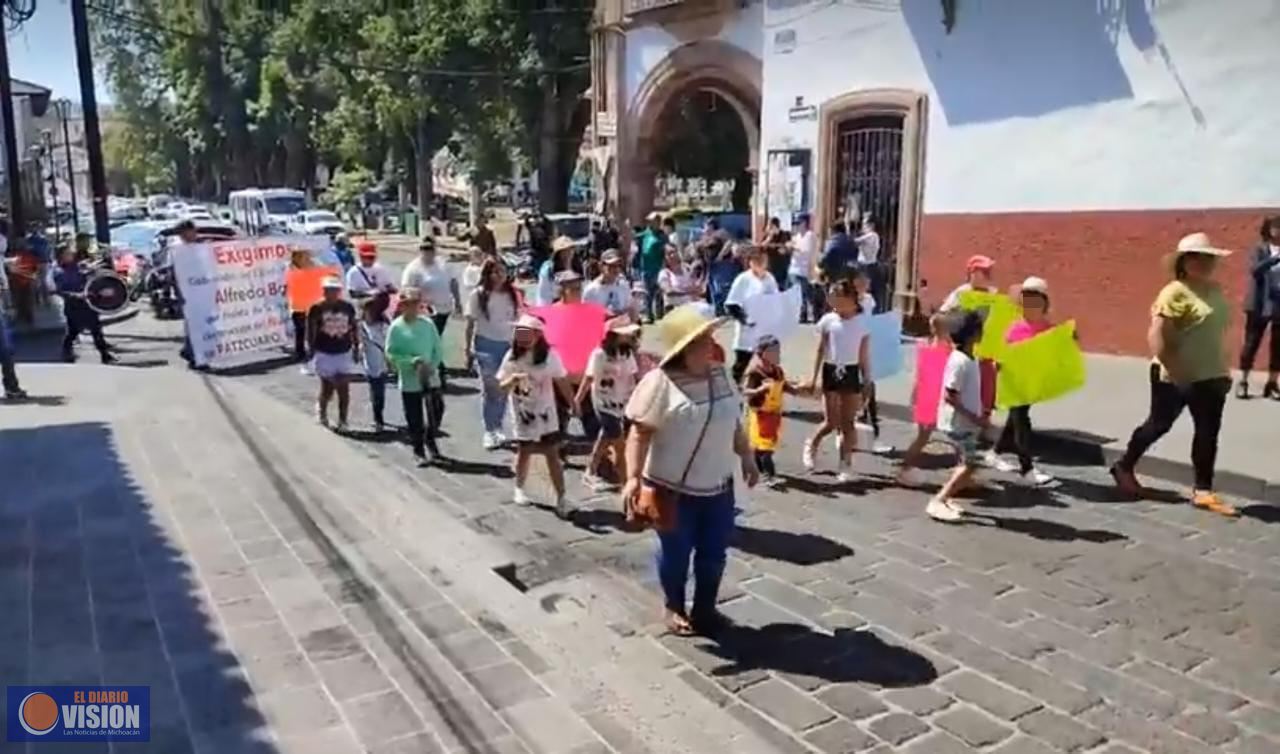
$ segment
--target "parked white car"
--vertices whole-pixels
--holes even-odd
[[[340,233],[347,232],[347,228],[337,216],[332,212],[324,210],[312,210],[298,213],[290,223],[290,230],[294,233],[305,235],[325,235],[334,236]]]

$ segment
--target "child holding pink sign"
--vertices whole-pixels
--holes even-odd
[[[929,321],[931,334],[928,342],[918,347],[916,359],[916,372],[911,401],[917,433],[915,438],[905,451],[897,476],[897,482],[904,487],[916,487],[922,482],[915,472],[924,449],[930,439],[935,428],[942,387],[942,378],[951,349],[951,344],[943,315],[935,314]]]

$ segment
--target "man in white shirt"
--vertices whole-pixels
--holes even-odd
[[[420,293],[420,299],[430,306],[431,318],[442,339],[450,315],[461,308],[460,286],[450,267],[438,260],[434,240],[428,236],[421,239],[419,246],[419,256],[409,263],[404,270],[401,281],[401,289],[416,288]],[[445,383],[446,370],[442,362],[440,370],[441,389],[447,387]]]
[[[627,315],[634,315],[634,305],[631,286],[621,274],[622,260],[619,252],[613,249],[605,251],[601,258],[602,270],[600,276],[590,282],[583,291],[583,300],[598,304],[606,309],[610,316]]]
[[[813,283],[817,246],[817,239],[811,228],[809,216],[801,213],[796,219],[791,242],[792,251],[788,273],[789,285],[801,287],[802,293],[801,322],[806,324],[810,319],[810,315],[814,321],[821,316],[821,289]]]
[[[376,245],[368,240],[357,245],[358,263],[347,271],[345,282],[349,295],[354,299],[368,298],[379,292],[392,293],[396,291],[392,273],[377,261],[378,254]]]
[[[778,292],[777,282],[769,271],[767,254],[763,248],[751,244],[742,255],[749,268],[735,278],[725,299],[725,309],[737,322],[734,343],[735,357],[732,373],[735,384],[740,384],[744,373],[754,353],[755,344],[760,336],[748,319],[744,306],[748,300],[760,295]]]

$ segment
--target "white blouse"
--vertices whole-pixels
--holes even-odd
[[[661,368],[650,371],[640,381],[626,406],[626,417],[654,431],[643,471],[645,479],[678,492],[694,496],[710,496],[721,492],[731,485],[737,461],[734,445],[743,405],[727,371],[717,365],[709,377],[678,376],[674,378]]]

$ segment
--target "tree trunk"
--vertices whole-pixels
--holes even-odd
[[[429,124],[426,117],[420,117],[417,122],[416,137],[414,141],[417,203],[417,209],[421,220],[424,224],[432,215],[433,184],[432,167],[431,161],[432,151],[430,143]]]
[[[482,201],[481,182],[477,171],[471,170],[469,177],[469,210],[468,214],[470,227],[475,227],[482,211]]]
[[[549,75],[541,88],[542,100],[540,123],[538,165],[538,203],[543,212],[564,212],[567,208],[567,183],[563,180],[562,155],[562,121],[557,78]]]

